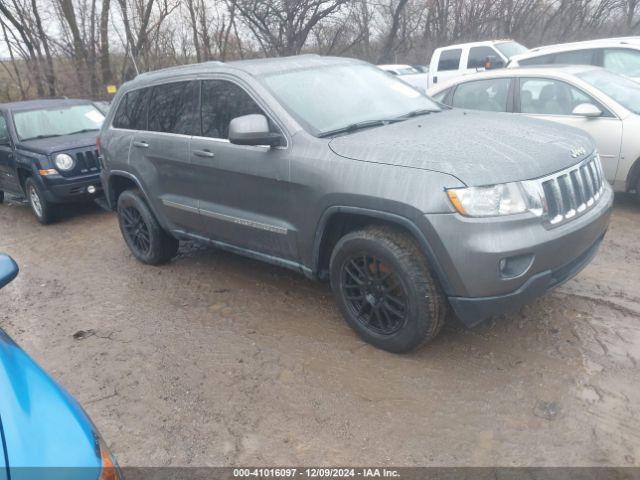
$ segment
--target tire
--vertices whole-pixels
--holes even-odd
[[[0,190],[0,204],[3,203],[4,199],[4,192]]]
[[[118,197],[117,210],[120,230],[127,245],[135,257],[143,263],[151,265],[159,265],[167,262],[175,256],[178,250],[179,242],[161,227],[141,194],[138,190],[127,190]]]
[[[434,338],[442,328],[446,316],[447,302],[436,279],[431,274],[427,259],[411,236],[393,228],[384,226],[372,226],[346,235],[339,240],[332,253],[330,264],[330,274],[331,286],[342,314],[349,325],[367,342],[381,349],[395,353],[402,353],[415,350]]]
[[[25,184],[25,190],[26,196],[32,211],[39,222],[44,225],[48,224],[54,221],[57,217],[56,205],[48,201],[38,184],[31,178],[27,178]]]

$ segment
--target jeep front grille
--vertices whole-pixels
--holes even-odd
[[[561,172],[553,176],[543,179],[541,183],[546,203],[545,216],[550,225],[556,226],[577,216],[592,208],[598,201],[603,192],[605,179],[599,157],[597,153],[577,166]]]
[[[86,151],[82,151],[75,154],[77,166],[76,165],[76,170],[83,174],[90,173],[94,173],[99,171],[100,169],[98,158],[98,150],[88,150]]]

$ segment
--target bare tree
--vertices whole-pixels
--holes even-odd
[[[378,63],[389,63],[393,61],[393,55],[397,39],[398,31],[400,27],[401,17],[407,4],[408,0],[398,0],[395,5],[390,5],[389,8],[392,12],[391,19],[391,24],[389,30],[382,47],[380,55],[378,58]]]
[[[112,80],[112,74],[109,46],[109,23],[110,7],[111,3],[110,0],[102,0],[100,19],[100,65],[103,85],[109,84]]]
[[[0,61],[0,97],[29,97],[71,93],[99,97],[102,85],[132,78],[138,72],[176,64],[216,59],[223,60],[261,56],[289,55],[307,52],[349,56],[380,62],[424,63],[436,47],[464,41],[510,37],[530,46],[605,36],[620,32],[631,34],[640,31],[640,0],[86,0],[0,0],[0,48],[9,58]]]
[[[300,53],[306,42],[313,28],[323,19],[337,12],[349,0],[229,0],[230,5],[236,7],[240,16],[259,44],[263,52],[268,55],[291,55]]]

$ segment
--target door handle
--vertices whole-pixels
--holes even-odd
[[[215,153],[212,152],[208,150],[195,150],[194,149],[193,154],[199,157],[202,157],[211,158],[215,157]]]
[[[135,147],[144,148],[149,148],[149,144],[147,142],[143,141],[134,141],[133,144]]]

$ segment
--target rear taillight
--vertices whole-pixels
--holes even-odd
[[[98,154],[100,154],[101,146],[101,140],[99,135],[96,139],[96,144],[98,152]]]

